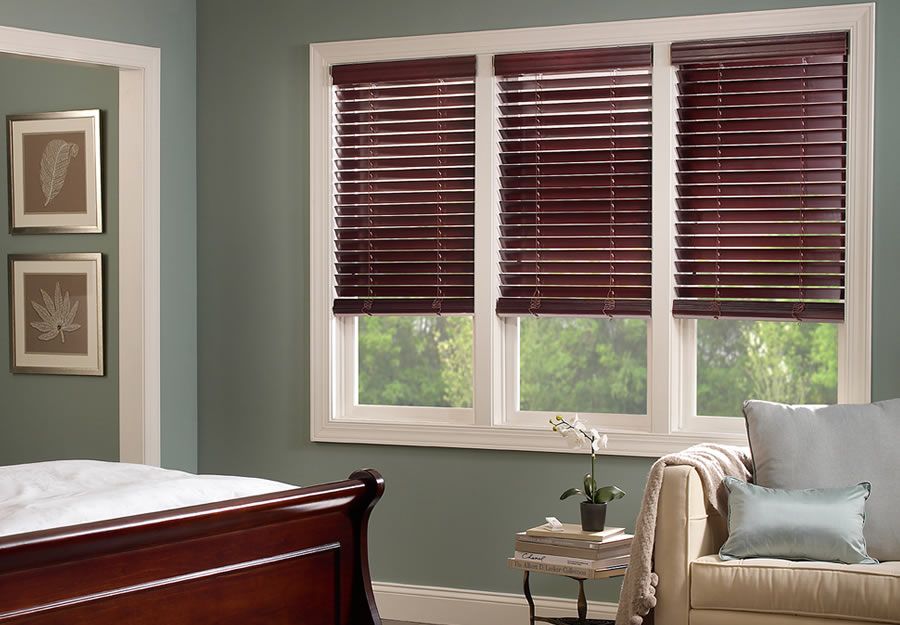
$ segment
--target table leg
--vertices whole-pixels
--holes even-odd
[[[529,609],[529,621],[530,625],[535,625],[535,607],[532,595],[531,596],[529,576],[530,578],[530,571],[524,571],[523,588],[524,593]]]
[[[583,622],[587,619],[587,605],[586,598],[584,590],[584,579],[579,579],[579,592],[577,604],[577,610],[579,619]]]

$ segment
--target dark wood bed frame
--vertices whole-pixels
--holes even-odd
[[[259,496],[0,538],[0,625],[380,625],[369,576],[367,549],[367,528],[370,512],[384,491],[384,480],[374,469],[354,472],[348,480]]]

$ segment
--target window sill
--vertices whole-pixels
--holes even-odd
[[[325,421],[312,421],[311,442],[393,445],[565,453],[584,453],[584,450],[570,450],[561,437],[553,435],[549,427],[415,424],[334,419]],[[747,446],[747,438],[745,433],[708,433],[694,432],[656,433],[629,431],[609,431],[609,447],[601,453],[605,455],[656,457],[683,450],[698,443],[714,443]]]

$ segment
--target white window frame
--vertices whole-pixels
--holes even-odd
[[[535,413],[516,420],[514,369],[517,345],[509,337],[515,334],[515,321],[501,319],[493,311],[500,287],[497,264],[499,223],[496,90],[491,58],[500,53],[642,44],[654,45],[653,102],[653,312],[648,324],[648,410],[646,416],[598,415],[594,424],[612,433],[608,454],[656,457],[701,442],[747,444],[742,419],[696,416],[696,321],[673,318],[671,311],[674,298],[675,71],[670,62],[670,44],[676,41],[849,30],[846,301],[845,320],[838,330],[838,402],[868,403],[871,393],[871,309],[874,94],[874,3],[859,4],[504,30],[311,44],[310,49],[310,432],[311,441],[546,451],[567,451],[560,437],[549,436],[545,426],[532,423]],[[331,100],[330,66],[337,64],[476,54],[477,58],[476,99],[475,289],[473,409],[356,406],[356,319],[333,316],[333,114]]]

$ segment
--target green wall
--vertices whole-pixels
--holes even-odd
[[[197,414],[196,181],[196,4],[191,0],[0,0],[0,25],[39,30],[157,47],[161,49],[162,66],[161,103],[161,246],[162,399],[162,459],[165,467],[197,469]],[[24,417],[15,413],[1,398],[0,413],[24,424]],[[34,455],[52,455],[52,449],[38,449],[30,439],[22,444],[34,446]],[[5,93],[10,87],[4,83],[0,89]],[[86,406],[95,400],[85,397]],[[115,363],[111,359],[107,367],[111,369]]]
[[[323,41],[830,4],[838,2],[774,0],[568,0],[557,2],[542,0],[406,0],[322,2],[222,0],[198,0],[198,101],[199,191],[198,222],[200,467],[203,471],[253,474],[306,484],[342,477],[361,465],[382,469],[389,489],[373,518],[372,567],[377,580],[511,592],[519,590],[519,576],[503,568],[514,530],[540,521],[547,513],[574,520],[576,504],[557,502],[558,492],[585,471],[584,459],[568,455],[309,443],[308,438],[308,112],[308,43]],[[878,8],[878,54],[874,391],[875,398],[900,395],[900,337],[895,328],[900,286],[893,274],[900,261],[900,248],[894,241],[900,228],[898,177],[892,170],[900,160],[900,129],[893,117],[900,106],[900,84],[896,79],[896,59],[900,57],[900,2],[880,2]],[[610,509],[612,524],[632,524],[650,459],[618,457],[602,460],[603,480],[620,484],[630,495]],[[614,600],[619,582],[598,583],[597,597]],[[570,587],[541,580],[537,592],[571,593]]]
[[[0,395],[3,399],[0,415],[0,465],[63,458],[118,459],[118,204],[118,72],[111,68],[91,67],[0,55],[0,120],[5,126],[7,114],[16,114],[97,108],[101,110],[104,216],[105,233],[84,235],[10,235],[5,224],[0,231],[0,260],[5,268],[8,253],[100,252],[104,253],[106,376],[102,377],[80,377],[12,374],[8,367],[0,367]],[[0,305],[0,353],[5,359],[9,353],[9,308]],[[8,293],[8,271],[0,271],[0,294]],[[7,172],[8,153],[4,143],[0,156],[0,171]],[[0,198],[8,197],[8,176],[0,177]]]

